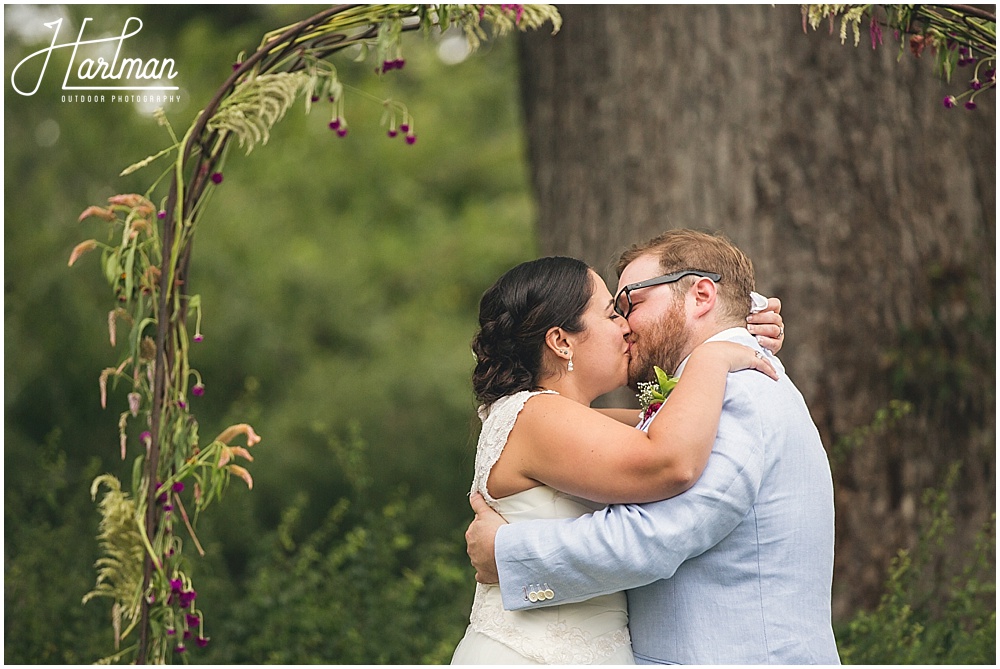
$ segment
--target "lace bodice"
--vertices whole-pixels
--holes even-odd
[[[493,467],[499,459],[511,431],[521,410],[529,398],[539,394],[557,394],[556,391],[523,391],[500,398],[488,407],[480,407],[478,412],[483,424],[477,447],[474,476],[470,494],[479,492],[491,506],[495,508],[497,500],[490,495],[487,489],[487,481]]]
[[[499,589],[496,585],[477,584],[465,649],[460,649],[453,663],[475,662],[466,653],[477,647],[472,635],[476,633],[507,646],[531,661],[549,664],[631,663],[630,640],[628,629],[625,593],[616,593],[581,602],[520,611],[504,610]],[[542,485],[498,499],[489,496],[486,483],[491,469],[498,461],[518,415],[528,399],[540,392],[524,391],[497,400],[488,410],[480,410],[483,426],[478,445],[472,492],[478,492],[510,523],[542,519],[575,518],[604,506],[583,500]],[[534,591],[546,591],[549,584],[537,584]]]

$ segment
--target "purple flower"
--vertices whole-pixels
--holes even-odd
[[[405,60],[401,58],[394,61],[396,70],[397,69],[403,69],[405,65]]]
[[[168,496],[166,492],[162,492],[157,498],[157,502],[162,504],[166,502],[168,498]]]
[[[201,384],[197,384],[192,387],[192,395],[197,396],[202,396],[204,393],[204,386]]]
[[[163,508],[165,512],[171,512],[173,509],[173,505],[169,504],[164,504]]]
[[[186,639],[190,639],[192,635],[191,631],[189,630],[185,630],[183,634],[183,638]]]
[[[194,614],[188,613],[184,616],[189,627],[193,627],[199,625],[200,621],[200,617]]]
[[[400,125],[399,130],[404,133],[408,132],[410,128],[409,124],[405,123],[404,123]]]
[[[972,110],[976,109],[977,105],[976,105],[975,101],[970,99],[965,104],[965,108],[968,110]]]
[[[393,138],[397,136],[398,135],[398,131],[394,129],[390,129],[387,133],[388,137]]]
[[[175,492],[181,492],[183,491],[185,486],[183,482],[178,481],[172,484],[172,490]]]
[[[145,431],[140,434],[140,440],[143,441],[151,440],[151,432],[149,431]]]
[[[943,105],[947,108],[952,108],[956,106],[957,102],[956,97],[948,95],[943,100]]]
[[[167,216],[165,210],[160,210],[157,214],[158,219],[163,219]]]
[[[198,636],[196,642],[199,647],[204,647],[208,645],[209,639],[204,637]]]
[[[186,404],[187,403],[182,400],[178,400],[177,402],[177,406],[182,409],[186,409]]]
[[[242,65],[239,63],[233,63],[232,66],[232,70],[235,71]]]
[[[501,4],[501,11],[515,11],[515,24],[519,23],[521,19],[523,11],[523,4]]]
[[[339,137],[343,137],[347,135],[348,131],[349,130],[345,127],[341,127],[336,130],[337,134]]]
[[[186,648],[183,643],[177,645],[174,649],[176,653],[182,653],[186,652]]]
[[[876,21],[872,20],[870,24],[870,36],[873,50],[877,48],[877,45],[883,44],[882,32],[880,26]]]
[[[415,134],[407,134],[405,140],[406,138],[406,143],[409,145],[413,145],[417,140],[417,138]]]
[[[223,174],[220,172],[216,172],[211,175],[211,181],[217,185],[222,183],[223,179]]]
[[[169,582],[172,591],[178,593],[182,592],[183,588],[183,581],[180,579],[171,579]]]
[[[319,96],[317,95],[312,95],[311,98],[311,102],[318,102],[319,100]]]
[[[970,81],[970,88],[973,90],[979,90],[982,88],[982,84],[979,80],[974,78],[974,79]]]
[[[176,630],[173,628],[167,628],[166,633],[168,634],[166,635],[172,636],[176,634]]]
[[[199,334],[194,335],[193,340],[195,342],[200,342],[204,339],[203,335],[199,333]]]
[[[196,591],[192,590],[190,591],[183,591],[179,593],[180,608],[187,608],[195,599],[197,595]]]

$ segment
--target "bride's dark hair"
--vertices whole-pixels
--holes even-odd
[[[483,295],[480,302],[479,329],[471,343],[477,362],[472,379],[473,389],[477,400],[487,405],[502,397],[519,391],[537,388],[542,369],[544,338],[550,328],[559,327],[574,333],[583,331],[582,317],[593,294],[593,285],[588,266],[577,259],[565,257],[547,257],[520,264],[502,275]]]

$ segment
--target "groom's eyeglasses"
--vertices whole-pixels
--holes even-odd
[[[689,275],[694,275],[707,278],[718,283],[721,279],[721,274],[699,270],[682,270],[624,286],[618,293],[615,299],[614,306],[615,312],[627,319],[633,307],[630,295],[635,290],[648,287],[675,282]]]

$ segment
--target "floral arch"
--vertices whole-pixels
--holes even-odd
[[[155,116],[173,141],[169,147],[123,170],[122,177],[171,155],[175,158],[143,194],[113,195],[106,205],[88,207],[79,217],[105,219],[110,229],[107,241],[89,239],[74,247],[69,265],[91,250],[101,249],[101,265],[115,297],[107,319],[111,345],[122,343],[120,360],[100,374],[101,403],[106,406],[108,384],[126,384],[128,406],[119,416],[120,456],[126,460],[130,434],[146,448],[134,456],[130,488],[108,473],[97,477],[90,488],[95,500],[103,486],[99,540],[102,551],[95,588],[83,599],[110,597],[116,650],[107,660],[131,659],[139,663],[159,663],[187,650],[184,639],[201,646],[209,643],[188,562],[183,555],[184,536],[204,555],[195,530],[199,515],[223,495],[233,475],[252,487],[254,479],[244,463],[253,460],[250,450],[261,438],[246,422],[227,427],[205,444],[188,400],[205,392],[202,377],[189,360],[190,344],[201,340],[201,297],[187,291],[194,233],[214,189],[223,182],[223,168],[235,140],[246,155],[268,141],[270,130],[301,96],[306,108],[324,100],[334,111],[328,127],[342,137],[349,131],[342,106],[346,90],[329,58],[350,47],[358,51],[357,59],[374,62],[377,75],[404,66],[401,38],[405,32],[462,29],[471,51],[491,36],[538,28],[550,21],[555,32],[561,24],[558,12],[549,5],[343,5],[329,8],[290,26],[266,34],[256,52],[238,57],[229,76],[183,135],[178,137],[160,110]],[[389,136],[402,136],[408,145],[418,141],[414,124],[404,104],[385,99],[383,121]],[[136,642],[121,650],[121,642],[134,635]]]

